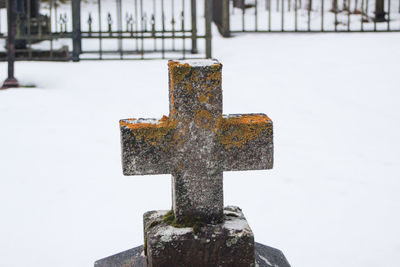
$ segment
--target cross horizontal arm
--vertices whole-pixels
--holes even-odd
[[[171,174],[170,165],[171,153],[170,144],[172,143],[174,131],[176,127],[175,123],[169,120],[165,115],[161,120],[151,119],[130,119],[120,120],[121,143],[122,149],[122,157],[123,175],[139,175],[162,174]]]
[[[218,141],[221,147],[221,163],[224,171],[258,170],[267,169],[271,169],[273,166],[273,125],[271,120],[264,114],[233,114],[231,115],[224,115],[224,116],[219,126],[219,132],[220,130]]]

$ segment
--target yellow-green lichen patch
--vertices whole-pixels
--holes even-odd
[[[218,128],[220,143],[228,149],[234,147],[242,148],[245,144],[260,137],[265,131],[268,134],[272,132],[272,122],[267,116],[263,115],[243,115],[241,116],[237,116],[225,118],[221,118],[218,123],[217,130]]]
[[[193,231],[196,235],[206,223],[198,217],[196,216],[185,216],[180,220],[178,221],[175,216],[173,210],[171,210],[166,214],[165,214],[162,220],[165,223],[171,226],[178,228],[184,228],[189,227],[193,228]]]
[[[166,116],[164,116],[156,123],[130,123],[125,121],[121,121],[120,124],[121,126],[125,126],[132,130],[132,132],[136,139],[142,140],[148,144],[152,146],[159,146],[166,143],[165,137],[173,131],[176,127],[176,122],[170,119]],[[167,149],[164,146],[163,149]]]

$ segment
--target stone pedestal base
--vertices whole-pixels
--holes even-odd
[[[224,210],[224,218],[223,223],[214,225],[208,224],[203,226],[180,228],[173,227],[163,222],[163,218],[168,211],[152,211],[144,214],[144,227],[147,262],[150,267],[167,266],[233,266],[242,267],[254,266],[254,236],[243,214],[239,208],[235,207],[226,207]]]
[[[224,210],[224,222],[216,225],[206,225],[194,227],[179,228],[169,225],[162,219],[168,211],[151,211],[144,214],[144,224],[145,246],[137,247],[104,259],[100,260],[95,263],[95,267],[116,267],[120,266],[129,267],[150,267],[191,266],[195,267],[212,266],[222,266],[247,267],[251,266],[270,267],[290,267],[282,252],[276,249],[259,244],[254,242],[254,236],[243,214],[239,208],[235,207],[226,207]]]
[[[128,250],[114,255],[97,261],[95,263],[95,267],[148,267],[147,262],[147,258],[148,257],[144,256],[143,246],[139,246]],[[283,253],[279,250],[256,242],[255,245],[255,257],[256,255],[255,264],[256,267],[290,267],[290,265],[286,259]]]

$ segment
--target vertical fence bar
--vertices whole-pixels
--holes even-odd
[[[312,0],[308,0],[308,18],[307,25],[309,33],[311,30],[311,25],[310,27],[311,21],[311,14],[312,4]]]
[[[72,39],[73,47],[72,56],[72,60],[75,62],[79,61],[79,57],[81,52],[81,0],[72,0],[72,20],[73,26]]]
[[[8,71],[8,75],[7,79],[3,83],[2,89],[10,88],[20,86],[17,80],[14,76],[15,51],[15,46],[16,24],[16,0],[7,0],[7,26],[8,30],[7,39],[7,51]]]
[[[50,39],[50,56],[52,59],[53,55],[53,33],[52,24],[53,16],[52,11],[53,13],[54,0],[50,0],[49,7],[50,12],[49,15],[49,34],[48,32]]]
[[[144,24],[143,7],[143,0],[140,0],[140,9],[141,25],[141,30],[140,28],[141,34],[141,59],[144,59]]]
[[[324,32],[324,0],[321,0],[321,31]]]
[[[390,31],[390,19],[391,21],[390,17],[391,1],[392,0],[388,0],[388,9],[387,16],[388,14],[387,23],[387,31]]]
[[[171,17],[172,31],[172,50],[175,51],[175,22],[176,22],[175,18],[174,14],[175,16],[175,8],[174,1],[176,0],[171,0],[171,13],[172,11],[171,15],[172,19]]]
[[[206,49],[206,58],[211,58],[212,56],[212,42],[211,44],[212,34],[211,29],[212,15],[213,11],[212,10],[212,1],[214,0],[205,0],[205,23]]]
[[[281,0],[281,31],[284,32],[284,1],[286,0]]]
[[[334,31],[337,32],[337,26],[338,24],[337,15],[338,11],[337,13],[338,5],[338,0],[334,0]]]
[[[118,50],[121,59],[123,58],[123,54],[122,39],[122,0],[117,0],[116,3],[116,9],[117,31],[118,31],[117,35],[118,39],[117,38],[118,46]]]
[[[297,32],[298,28],[298,7],[297,0],[295,0],[295,32]]]
[[[164,37],[165,29],[165,19],[164,4],[164,0],[161,0],[161,9],[162,15],[161,13],[162,17],[162,59],[165,59],[165,35]]]
[[[374,25],[374,32],[376,32],[377,28],[377,22],[376,15],[377,9],[376,4],[377,6],[376,2],[379,0],[375,0],[375,10],[374,14],[375,12]]]
[[[35,3],[34,11],[36,16],[38,28],[38,40],[39,38],[41,42],[43,40],[42,37],[42,23],[40,13],[40,1],[36,2],[38,3]]]
[[[139,39],[138,41],[139,35],[139,22],[140,20],[138,16],[138,0],[135,0],[134,3],[135,21],[135,42],[136,52],[138,55],[139,51]]]
[[[157,36],[156,31],[156,19],[157,15],[156,8],[156,2],[157,1],[153,0],[153,8],[152,23],[151,21],[152,25],[152,35],[154,39],[154,51],[157,51],[157,41],[156,34]]]
[[[186,54],[185,39],[185,0],[182,0],[182,5],[181,22],[182,39],[182,43],[183,57],[185,59]]]
[[[364,0],[361,0],[361,31],[364,31]]]
[[[54,5],[54,15],[55,19],[54,17],[55,23],[55,32],[58,33],[58,10],[56,2]]]
[[[194,54],[198,53],[197,44],[197,4],[196,0],[191,0],[191,28],[192,26],[191,38],[192,44],[191,53]]]
[[[258,29],[258,0],[255,0],[255,30],[257,33]]]
[[[242,31],[245,32],[245,11],[246,9],[244,5],[242,8]]]
[[[347,9],[348,7],[347,22],[347,29],[350,33],[350,27],[351,21],[350,21],[351,5],[351,0],[348,0],[348,5]]]
[[[30,60],[32,57],[32,53],[31,44],[32,40],[31,31],[31,1],[27,1],[27,9],[26,14],[25,21],[27,25],[27,33],[23,32],[22,35],[23,40],[28,40],[28,56]],[[21,23],[24,24],[24,22]],[[25,27],[25,26],[26,25],[22,26]]]
[[[230,35],[230,0],[221,0],[222,2],[222,33],[224,37],[229,37]],[[234,8],[231,9],[234,10]]]
[[[101,0],[98,0],[98,19],[99,35],[99,58],[102,59],[102,24],[101,7]]]
[[[269,13],[268,16],[268,29],[270,33],[271,30],[271,8],[272,10],[271,5],[271,0],[268,0],[269,5],[267,6],[269,6],[268,13]]]

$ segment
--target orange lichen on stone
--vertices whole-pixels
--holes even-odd
[[[221,118],[218,123],[219,139],[222,145],[223,145],[228,149],[234,147],[242,148],[245,144],[260,137],[263,133],[266,134],[272,134],[272,121],[265,115],[244,115],[236,117]]]
[[[209,101],[209,96],[204,94],[201,94],[198,98],[199,102],[204,103],[208,103]]]
[[[220,83],[221,82],[221,78],[222,76],[220,71],[218,71],[216,70],[211,72],[207,75],[207,79],[213,81]]]
[[[213,122],[213,118],[209,111],[205,110],[201,110],[199,111],[195,111],[195,115],[194,118],[195,124],[202,128],[210,130],[212,128]]]
[[[188,63],[182,64],[176,61],[171,61],[168,63],[171,81],[171,84],[176,83],[178,83],[184,80],[185,77],[191,72],[192,68]]]
[[[138,139],[145,141],[148,144],[154,146],[159,146],[167,143],[166,136],[172,132],[176,127],[176,122],[164,115],[157,123],[131,123],[124,121],[120,121],[120,126],[125,126],[132,130],[133,135]]]

